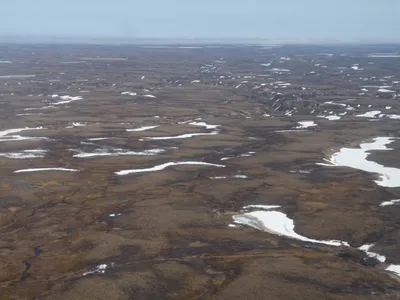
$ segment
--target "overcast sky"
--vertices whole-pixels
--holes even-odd
[[[325,39],[345,39],[362,40],[366,39],[383,40],[400,40],[400,0],[232,0],[73,0],[1,0],[0,35],[65,36],[87,36],[125,38],[146,37],[175,38],[269,38],[306,40]]]

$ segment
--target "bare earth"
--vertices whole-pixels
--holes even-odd
[[[400,115],[400,58],[368,57],[369,53],[400,52],[397,46],[330,47],[296,46],[270,47],[231,46],[190,48],[133,46],[1,45],[0,50],[0,204],[0,299],[69,299],[215,299],[286,299],[329,300],[400,299],[400,277],[385,270],[388,264],[400,264],[400,204],[380,207],[381,202],[400,198],[400,188],[385,188],[375,184],[376,174],[343,167],[325,167],[316,164],[343,147],[354,147],[377,136],[399,137],[400,119],[384,117],[359,117],[355,115],[377,110],[384,114]],[[280,210],[294,220],[296,232],[312,239],[347,241],[351,247],[336,247],[301,241],[244,226],[230,227],[232,216],[239,214],[245,205],[282,205]],[[400,141],[394,141],[390,151],[372,153],[368,159],[399,169]],[[387,257],[384,264],[356,249],[365,244],[376,244],[374,250]],[[118,171],[151,168],[162,165],[157,170],[118,175]],[[53,170],[30,172],[14,172],[33,168],[64,168],[71,171]],[[17,153],[40,149],[27,159],[16,158]],[[318,126],[296,129],[301,121],[314,121]],[[5,134],[5,130],[26,127],[38,129]],[[170,162],[199,162],[208,164],[163,165]],[[339,116],[339,120],[330,120],[325,116]],[[392,92],[378,92],[379,86]]]

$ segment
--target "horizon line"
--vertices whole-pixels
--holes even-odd
[[[113,44],[152,45],[152,42],[159,46],[161,42],[167,42],[162,45],[191,44],[206,44],[233,45],[237,44],[270,45],[283,45],[287,44],[298,45],[328,45],[342,44],[365,45],[390,44],[400,44],[400,39],[368,38],[361,39],[349,38],[290,38],[268,37],[150,37],[133,37],[111,36],[97,36],[91,35],[83,36],[73,36],[65,35],[61,36],[47,35],[24,35],[0,35],[0,44],[14,43],[23,44],[41,43],[52,44],[58,44],[62,43],[71,44],[95,44],[102,42],[108,44]]]

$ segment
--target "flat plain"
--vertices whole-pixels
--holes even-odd
[[[0,299],[121,299],[319,299],[341,300],[400,299],[400,209],[400,135],[400,47],[395,45],[367,46],[273,46],[217,45],[179,46],[0,45]]]

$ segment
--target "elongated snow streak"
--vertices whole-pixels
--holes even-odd
[[[362,117],[373,118],[382,113],[381,112],[381,111],[376,110],[374,111],[370,111],[363,114],[359,114],[355,116],[357,117]]]
[[[177,139],[181,139],[190,138],[196,136],[200,136],[215,135],[219,133],[218,131],[212,131],[214,132],[206,133],[189,133],[175,136],[157,137],[145,137],[141,139],[139,139],[139,141],[154,140],[166,140]]]
[[[145,126],[137,128],[130,129],[126,129],[127,132],[139,132],[148,130],[153,129],[159,127],[159,125],[155,126]]]
[[[1,77],[0,75],[0,79],[4,79],[19,78],[31,78],[37,76],[35,75],[2,75]]]
[[[328,102],[324,102],[324,104],[328,104],[337,106],[341,106],[346,107],[347,105],[347,104],[332,102],[334,101],[326,101]]]
[[[379,88],[377,92],[380,93],[395,93],[395,91],[383,88],[380,89]]]
[[[124,95],[135,96],[138,94],[134,92],[126,91],[128,92],[123,92],[120,94]]]
[[[92,274],[104,274],[107,268],[107,264],[101,264],[97,266],[94,270],[86,272],[82,274],[84,276]]]
[[[20,114],[16,114],[16,116],[25,116],[40,115],[44,113],[22,113]]]
[[[9,134],[16,133],[27,130],[36,130],[43,129],[43,127],[39,127],[33,128],[26,127],[24,128],[10,129],[2,131],[0,131],[0,137],[2,137]]]
[[[33,168],[31,169],[22,169],[14,171],[14,173],[34,172],[49,171],[59,171],[74,172],[78,171],[77,169],[59,168]]]
[[[165,152],[165,150],[163,149],[153,149],[136,152],[137,151],[128,151],[121,149],[112,149],[112,151],[105,149],[97,149],[93,152],[88,152],[78,151],[78,153],[72,156],[74,157],[83,158],[87,158],[99,156],[150,156],[159,154]]]
[[[247,205],[249,206],[244,206],[243,209],[247,210],[249,209],[256,208],[264,210],[268,210],[282,207],[279,205]]]
[[[11,135],[13,136],[7,136],[3,138],[0,138],[0,142],[9,141],[14,141],[31,140],[36,140],[47,139],[47,137],[32,137],[16,135]]]
[[[239,175],[235,175],[228,177],[230,176],[219,176],[209,177],[209,179],[214,180],[227,179],[231,178],[232,179],[246,179],[249,177],[245,175],[237,174]]]
[[[326,116],[322,115],[320,115],[316,117],[324,118],[331,121],[337,120],[341,119],[341,117],[336,115],[330,115]]]
[[[97,138],[90,138],[87,140],[92,141],[98,141],[111,139],[107,137],[99,137]]]
[[[305,132],[308,130],[302,129],[292,129],[288,130],[281,130],[273,131],[278,133],[289,132]]]
[[[17,133],[23,131],[30,130],[34,130],[45,129],[42,127],[38,127],[34,128],[24,127],[26,128],[8,129],[9,130],[0,131],[0,142],[3,141],[10,141],[25,140],[29,140],[46,139],[46,137],[26,137],[18,135],[9,135],[12,134]]]
[[[391,119],[400,119],[400,115],[393,114],[389,114],[385,116],[388,118]]]
[[[220,126],[222,125],[212,125],[208,124],[205,122],[193,122],[195,121],[191,122],[190,121],[189,125],[198,126],[205,127],[207,129],[216,129]]]
[[[47,151],[45,150],[21,150],[23,151],[12,152],[0,153],[0,156],[12,159],[23,159],[36,158],[40,158],[44,157]]]
[[[194,161],[184,161],[180,162],[170,162],[162,164],[149,168],[138,169],[122,170],[114,173],[117,175],[125,175],[137,173],[149,172],[160,171],[172,166],[185,165],[201,165],[208,166],[221,167],[225,167],[225,165],[215,164],[202,162]]]
[[[70,102],[75,101],[81,100],[84,98],[80,96],[67,96],[69,95],[64,96],[52,95],[53,99],[55,97],[53,96],[59,97],[59,98],[64,101],[59,101],[51,104],[54,105],[58,105],[70,103]]]

